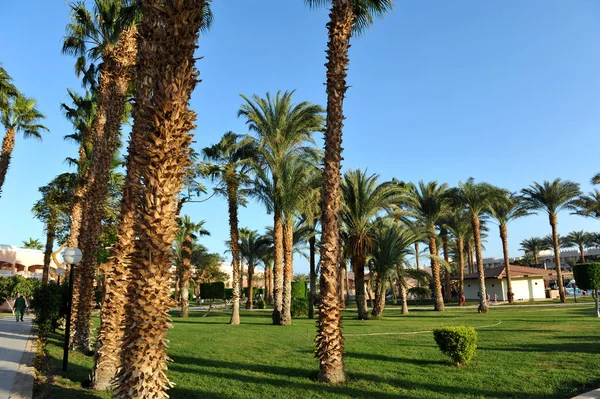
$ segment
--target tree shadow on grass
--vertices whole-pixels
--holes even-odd
[[[477,350],[503,351],[518,352],[528,352],[551,353],[560,352],[594,354],[600,354],[600,344],[587,342],[583,343],[579,342],[569,342],[571,343],[552,344],[554,343],[535,344],[531,344],[519,346],[506,346],[492,347],[478,346]]]
[[[385,362],[396,363],[407,363],[420,366],[445,365],[451,364],[447,361],[437,360],[431,360],[410,358],[389,356],[378,354],[368,353],[352,352],[346,351],[345,354],[346,357],[352,359],[352,358],[359,359],[379,361]]]

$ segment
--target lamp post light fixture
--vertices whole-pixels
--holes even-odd
[[[81,261],[82,257],[82,252],[76,247],[74,248],[66,248],[62,254],[64,261],[70,265],[69,284],[69,288],[68,305],[67,310],[65,336],[63,352],[63,371],[67,371],[68,359],[68,355],[70,336],[71,317],[73,293],[73,282],[75,265]]]

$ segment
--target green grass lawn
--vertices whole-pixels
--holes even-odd
[[[344,323],[346,357],[347,383],[335,386],[321,384],[315,381],[319,363],[313,358],[315,322],[304,318],[294,320],[294,325],[286,327],[270,325],[270,313],[242,312],[242,326],[228,326],[229,315],[215,312],[205,318],[194,312],[189,319],[174,318],[174,328],[169,332],[170,345],[169,354],[174,361],[169,367],[169,377],[177,384],[169,393],[171,398],[447,398],[568,398],[582,392],[600,387],[600,321],[593,316],[593,306],[578,307],[495,308],[488,314],[478,314],[471,309],[453,309],[441,314],[430,311],[414,311],[404,317],[397,311],[389,312],[379,320],[359,321],[352,318],[353,313],[348,313]],[[67,379],[61,373],[61,335],[52,335],[49,347],[56,376],[53,396],[59,398],[110,398],[108,393],[94,393],[84,390],[94,358],[72,353]],[[414,334],[439,326],[459,324],[476,327],[487,326],[477,330],[479,337],[477,355],[469,366],[457,368],[438,350],[431,333]],[[394,335],[362,335],[360,334],[403,333]]]

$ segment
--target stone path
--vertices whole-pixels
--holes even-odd
[[[13,390],[13,386],[19,391],[28,390],[29,386],[33,384],[33,375],[29,375],[29,371],[24,370],[24,367],[20,367],[26,347],[28,348],[27,352],[30,352],[32,347],[31,343],[28,345],[29,338],[32,327],[32,316],[24,316],[24,322],[16,322],[12,315],[4,315],[0,317],[0,399],[14,398],[19,397],[26,397],[21,393],[10,396]],[[20,387],[14,386],[18,379]],[[29,397],[31,397],[31,391],[29,390]]]

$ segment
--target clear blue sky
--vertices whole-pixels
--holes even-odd
[[[395,177],[404,181],[439,180],[454,185],[470,176],[516,191],[534,182],[560,177],[581,183],[584,191],[590,191],[589,178],[600,169],[600,152],[598,145],[600,97],[600,3],[593,0],[542,0],[493,2],[470,0],[450,2],[440,1],[398,1],[392,14],[379,21],[364,36],[353,40],[345,113],[347,117],[344,132],[344,168],[365,168],[385,179]],[[197,63],[203,80],[197,87],[191,105],[198,114],[195,148],[214,144],[225,131],[246,132],[243,121],[236,118],[240,95],[296,89],[295,99],[325,104],[325,58],[327,10],[306,9],[302,0],[289,1],[263,0],[259,2],[231,0],[213,2],[214,28],[200,39],[198,54],[204,57]],[[26,95],[37,98],[51,131],[42,142],[18,139],[0,203],[0,244],[19,244],[30,237],[44,239],[42,224],[32,219],[31,207],[38,198],[37,188],[68,169],[64,157],[76,155],[76,148],[61,138],[72,131],[59,110],[59,103],[67,101],[66,88],[79,88],[71,57],[60,55],[61,41],[68,18],[68,5],[58,1],[27,0],[3,3],[0,15],[0,60]],[[213,236],[201,239],[211,250],[222,253],[228,232],[226,203],[215,197],[204,204],[187,204],[182,211],[196,220],[204,219]],[[538,215],[517,221],[509,227],[509,245],[512,256],[520,255],[518,242],[531,236],[544,236],[550,232],[546,216]],[[261,231],[272,220],[259,205],[253,204],[241,211],[240,224]],[[598,221],[560,213],[559,232],[564,235],[575,229],[600,230]],[[501,257],[501,247],[495,226],[486,245],[485,256]],[[296,271],[307,271],[306,261],[298,261]]]

